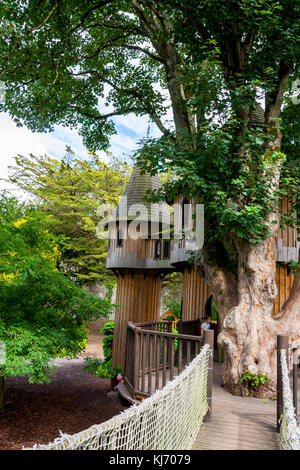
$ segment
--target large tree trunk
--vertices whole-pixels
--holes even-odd
[[[225,351],[225,360],[222,371],[222,378],[224,387],[233,394],[242,395],[242,386],[238,383],[243,371],[248,369],[250,373],[260,373],[269,377],[268,383],[252,388],[253,396],[264,398],[271,398],[276,395],[276,334],[288,334],[291,341],[297,341],[300,337],[299,315],[300,297],[300,274],[296,276],[290,298],[279,315],[275,317],[272,314],[274,302],[277,292],[275,279],[276,267],[276,237],[272,236],[256,247],[239,247],[238,300],[237,305],[233,306],[224,318],[222,330],[218,338],[218,342]]]

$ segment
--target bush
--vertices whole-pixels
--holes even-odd
[[[112,348],[114,328],[114,321],[108,321],[100,331],[105,336],[103,340],[103,348],[105,359],[95,358],[85,358],[86,365],[84,370],[92,374],[102,378],[113,378],[122,372],[120,366],[112,367]]]
[[[114,329],[114,321],[110,321],[110,322],[105,323],[104,327],[99,331],[105,336],[103,340],[103,350],[106,362],[111,360],[112,358],[112,348]]]
[[[86,364],[83,370],[88,372],[96,376],[103,378],[107,378],[109,379],[115,377],[120,373],[121,373],[121,368],[120,366],[112,367],[112,362],[111,360],[107,361],[107,363],[105,359],[95,358],[87,357],[89,358],[85,358],[85,364]]]
[[[239,380],[239,384],[243,384],[244,383],[251,387],[257,387],[261,384],[263,385],[267,383],[269,381],[269,377],[260,373],[252,373],[248,370],[244,370],[242,373],[241,377]]]

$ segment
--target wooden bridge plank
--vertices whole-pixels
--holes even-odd
[[[203,423],[192,447],[193,450],[274,450],[280,449],[279,442],[279,435],[276,431],[276,402],[261,400],[249,397],[237,397],[230,394],[223,389],[220,385],[220,365],[215,363],[215,369],[213,391],[213,410],[211,422]]]

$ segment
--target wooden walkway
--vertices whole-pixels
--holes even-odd
[[[203,424],[199,433],[193,445],[192,450],[276,450],[280,449],[279,442],[279,435],[276,431],[276,401],[268,401],[247,397],[237,397],[230,394],[221,387],[220,372],[220,364],[214,364],[213,407],[213,412],[211,422]]]

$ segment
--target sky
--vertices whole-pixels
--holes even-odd
[[[22,194],[8,182],[3,181],[8,175],[8,167],[14,164],[14,157],[18,154],[27,156],[31,153],[35,155],[42,155],[46,154],[58,159],[62,158],[65,152],[66,145],[71,146],[77,158],[84,159],[88,157],[88,153],[83,145],[82,140],[77,131],[61,126],[55,126],[54,132],[48,133],[34,133],[25,127],[17,127],[8,113],[0,112],[0,188],[8,190],[14,195],[22,197]],[[133,114],[125,116],[118,116],[113,119],[115,123],[117,131],[116,135],[111,136],[111,144],[109,150],[112,154],[122,159],[130,159],[130,156],[138,146],[138,141],[146,136],[149,122],[147,116],[137,117]],[[154,123],[150,124],[150,136],[154,137],[160,134]],[[98,154],[105,163],[108,159],[106,152],[98,152]]]

